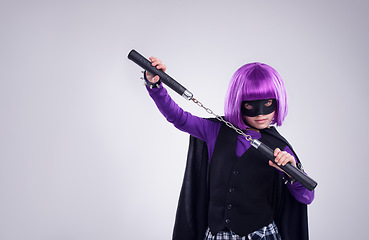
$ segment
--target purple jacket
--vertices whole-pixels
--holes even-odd
[[[202,140],[207,143],[209,160],[211,159],[214,149],[217,137],[221,124],[220,122],[215,122],[195,116],[185,111],[176,104],[171,98],[162,84],[159,88],[152,88],[154,89],[147,88],[150,95],[160,111],[167,120],[180,130],[188,133],[193,136]],[[299,183],[297,182],[291,184],[288,183],[287,186],[292,195],[296,198],[296,200],[304,204],[310,204],[314,198],[314,191],[309,191]],[[236,153],[238,157],[242,156],[245,151],[252,145],[241,135],[238,138],[236,145]],[[250,135],[254,139],[260,139],[261,134],[252,130],[248,130],[246,134]],[[288,146],[284,150],[294,156],[294,154]]]

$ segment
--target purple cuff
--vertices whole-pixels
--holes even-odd
[[[311,204],[314,199],[315,195],[315,190],[311,191],[307,189],[298,182],[295,181],[294,183],[287,183],[287,187],[296,200],[304,204]],[[287,146],[285,146],[287,147],[283,150],[289,153],[296,158],[291,149]]]

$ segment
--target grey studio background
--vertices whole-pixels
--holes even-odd
[[[134,48],[147,57],[158,56],[168,67],[167,72],[188,88],[199,100],[219,114],[223,114],[223,102],[229,80],[235,70],[245,63],[256,61],[264,62],[274,67],[282,75],[288,90],[290,105],[289,114],[280,131],[292,144],[303,162],[306,170],[318,183],[315,200],[309,208],[310,239],[352,239],[367,235],[368,196],[367,189],[368,149],[367,145],[368,125],[368,28],[367,1],[149,1],[4,1],[0,3],[1,42],[0,47],[0,240],[171,239],[174,218],[185,165],[189,137],[166,122],[154,105],[143,86],[139,67],[127,59],[128,52]],[[169,90],[170,94],[180,106],[198,116],[209,117],[206,112]]]

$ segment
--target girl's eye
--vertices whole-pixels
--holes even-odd
[[[243,106],[248,110],[249,110],[253,109],[253,105],[247,103]]]
[[[268,107],[272,105],[273,101],[274,100],[268,100],[268,102],[264,104],[267,108]]]

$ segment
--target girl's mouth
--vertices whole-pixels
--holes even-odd
[[[268,119],[259,119],[254,121],[258,122],[256,123],[263,123]]]

